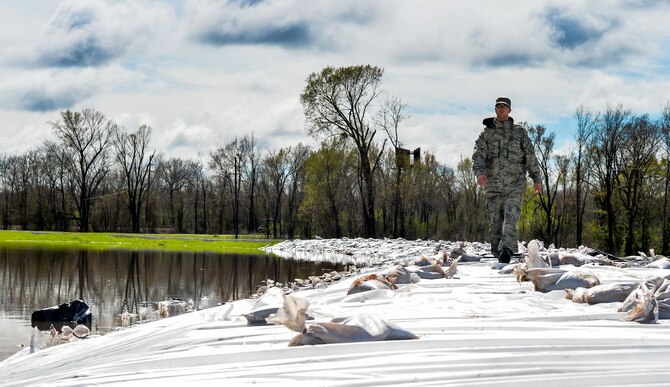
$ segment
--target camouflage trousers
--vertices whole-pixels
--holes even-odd
[[[491,253],[497,257],[500,255],[500,252],[505,246],[513,252],[517,252],[518,246],[518,224],[521,207],[521,200],[523,192],[523,188],[518,189],[504,190],[487,189],[486,194],[486,208],[489,221],[489,236],[491,243]]]

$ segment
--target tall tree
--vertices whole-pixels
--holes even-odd
[[[618,247],[615,242],[616,214],[613,197],[619,185],[619,160],[623,138],[623,130],[631,115],[631,111],[624,109],[621,104],[615,107],[609,106],[600,118],[594,132],[592,147],[590,152],[591,164],[598,187],[598,201],[605,215],[605,222],[607,235],[605,241],[605,247],[609,253],[618,253]]]
[[[196,161],[191,165],[192,169],[191,177],[189,184],[193,193],[193,231],[195,234],[206,233],[207,227],[207,186],[206,182],[207,178],[203,163],[200,161]],[[200,217],[201,209],[200,202],[202,198],[202,217]]]
[[[245,144],[244,146],[247,162],[243,164],[244,181],[247,187],[246,191],[248,194],[248,208],[247,231],[250,233],[255,232],[258,225],[258,221],[256,211],[256,199],[258,179],[258,172],[261,156],[258,150],[256,140],[253,133],[249,136],[245,135],[242,140]]]
[[[409,167],[409,154],[405,153],[401,147],[403,146],[398,133],[401,122],[409,117],[405,112],[406,106],[398,97],[392,97],[384,102],[383,108],[379,112],[377,120],[377,125],[386,132],[391,143],[395,149],[394,181],[395,183],[393,194],[393,237],[397,239],[400,229],[399,224],[402,208],[401,183],[404,175]]]
[[[538,195],[538,199],[545,214],[546,219],[544,240],[556,243],[555,236],[555,230],[557,223],[556,216],[554,213],[559,182],[562,177],[560,174],[561,170],[554,166],[553,151],[555,137],[555,133],[547,133],[545,127],[541,125],[528,127],[528,134],[534,146],[537,156],[537,160],[544,179],[543,186],[546,187],[543,194]]]
[[[273,206],[273,238],[277,239],[278,235],[277,225],[281,225],[280,219],[281,215],[282,201],[285,194],[285,187],[290,175],[290,161],[291,147],[283,148],[278,151],[271,151],[263,161],[263,165],[264,173],[268,179]]]
[[[384,69],[367,65],[360,65],[340,68],[326,67],[320,73],[311,73],[307,79],[307,84],[300,98],[303,106],[308,128],[308,133],[314,136],[343,136],[353,141],[359,155],[359,175],[362,193],[361,197],[366,233],[368,237],[376,237],[374,173],[384,148],[377,154],[373,154],[374,141],[377,130],[368,121],[368,113],[373,113],[374,103],[381,92],[380,85]]]
[[[30,183],[35,170],[29,163],[28,154],[20,154],[10,158],[11,160],[11,182],[13,186],[13,190],[17,195],[17,201],[16,203],[18,207],[17,216],[17,222],[21,227],[22,230],[27,230],[29,218],[28,215],[28,199],[30,187]]]
[[[588,111],[581,105],[576,111],[574,116],[577,122],[577,131],[575,136],[576,144],[576,150],[574,170],[575,192],[576,232],[576,242],[579,247],[582,243],[584,215],[586,204],[586,198],[588,195],[588,179],[586,174],[589,170],[588,145],[592,138],[594,131],[599,120],[599,117]]]
[[[48,190],[47,169],[53,167],[46,163],[46,159],[44,154],[41,149],[38,148],[28,151],[28,164],[32,170],[30,186],[32,200],[34,204],[33,217],[35,225],[35,229],[40,230],[45,230],[48,222]]]
[[[41,150],[44,155],[46,168],[44,170],[47,183],[48,199],[54,223],[54,228],[59,231],[67,231],[68,227],[68,205],[66,187],[66,175],[67,173],[66,166],[68,162],[67,151],[61,147],[56,142],[50,141],[45,141],[41,148]]]
[[[304,196],[304,183],[306,171],[306,161],[310,151],[308,146],[301,143],[292,148],[289,157],[289,171],[287,185],[287,235],[289,239],[294,239],[296,230],[297,213],[301,202]]]
[[[239,233],[239,213],[242,182],[242,172],[245,167],[247,161],[246,157],[249,144],[246,141],[234,138],[231,142],[221,147],[210,153],[210,161],[209,166],[217,175],[230,181],[229,186],[231,190],[233,198],[233,222],[235,238],[237,240]]]
[[[69,161],[66,165],[70,184],[70,192],[74,198],[78,214],[79,231],[84,232],[89,231],[89,218],[92,202],[102,181],[107,174],[110,166],[108,151],[111,142],[111,138],[117,127],[111,119],[107,119],[102,113],[90,107],[79,112],[73,112],[69,110],[61,112],[61,120],[50,123],[56,136],[67,151]]]
[[[638,218],[638,214],[642,201],[648,200],[648,191],[643,188],[648,178],[652,164],[655,164],[655,158],[660,140],[659,132],[656,124],[650,120],[647,115],[632,117],[623,127],[622,136],[624,140],[621,147],[620,166],[620,175],[621,183],[618,191],[626,214],[626,235],[624,247],[626,255],[631,255],[638,248],[645,248],[636,245],[635,232],[635,225]]]
[[[160,160],[157,172],[159,181],[168,192],[169,212],[169,219],[171,228],[179,232],[184,232],[183,225],[183,203],[181,199],[181,192],[191,179],[194,172],[193,162],[188,161],[178,158],[171,158],[167,160]]]
[[[670,101],[664,106],[662,116],[659,123],[659,128],[661,133],[663,149],[665,160],[664,192],[663,197],[663,217],[662,240],[662,244],[661,253],[665,255],[670,254],[670,199],[669,195],[670,185]]]
[[[554,242],[557,246],[563,246],[566,239],[564,233],[565,229],[565,225],[570,217],[570,210],[567,205],[569,192],[569,171],[571,167],[573,156],[572,154],[568,155],[556,155],[555,160],[557,171],[557,177],[556,184],[559,188],[561,195],[559,199],[555,201],[556,207],[554,211],[554,215],[556,219],[556,226],[554,232],[555,235]]]
[[[155,176],[156,160],[155,161],[156,151],[148,149],[151,136],[151,128],[145,125],[141,125],[135,133],[128,133],[124,130],[117,130],[113,143],[115,152],[116,160],[123,173],[127,197],[126,196],[127,204],[131,217],[132,233],[140,233],[140,222],[142,206],[146,203],[150,187]]]

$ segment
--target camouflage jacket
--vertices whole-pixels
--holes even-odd
[[[491,117],[483,120],[484,127],[475,143],[472,159],[473,163],[473,170],[476,176],[487,175],[488,184],[492,187],[507,186],[525,186],[527,171],[534,183],[541,183],[541,173],[534,150],[533,146],[526,130],[521,125],[515,125],[513,119],[509,118],[509,124],[496,123],[495,118]]]

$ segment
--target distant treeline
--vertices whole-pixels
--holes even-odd
[[[0,154],[0,217],[4,229],[217,234],[261,234],[275,238],[352,237],[389,237],[481,241],[487,240],[488,226],[483,193],[477,185],[469,157],[452,166],[440,164],[432,153],[413,154],[401,148],[399,129],[405,107],[395,98],[385,101],[370,125],[355,105],[379,94],[373,81],[381,80],[380,68],[359,66],[337,69],[329,68],[311,75],[301,97],[311,135],[330,127],[317,150],[301,144],[278,149],[259,149],[252,133],[232,140],[201,159],[168,158],[151,148],[151,127],[143,126],[128,132],[94,109],[61,112],[59,119],[51,123],[54,137],[23,154]],[[607,107],[604,112],[592,112],[580,107],[575,113],[575,147],[570,155],[554,155],[554,134],[541,125],[527,125],[544,177],[542,195],[534,195],[530,187],[524,199],[520,223],[520,239],[525,240],[536,238],[565,247],[584,245],[600,248],[615,254],[630,254],[655,248],[656,253],[670,254],[669,190],[670,178],[670,105],[666,105],[660,119],[635,114],[619,105]],[[348,105],[353,114],[342,114],[339,118],[355,117],[354,124],[335,120],[314,109],[353,95]],[[358,97],[350,89],[351,79],[365,83]],[[383,143],[375,139],[377,129],[389,135]],[[329,112],[346,111],[340,105]]]
[[[0,156],[1,221],[4,229],[234,234],[262,233],[277,238],[367,236],[363,216],[357,152],[347,141],[325,140],[317,150],[300,144],[276,150],[259,150],[252,134],[236,139],[214,151],[204,160],[166,158],[150,148],[151,129],[144,125],[134,132],[123,131],[94,109],[80,112],[62,112],[60,121],[53,123],[55,138],[23,154]],[[545,178],[543,195],[533,195],[530,190],[525,200],[520,227],[522,239],[540,238],[561,246],[589,245],[627,253],[654,248],[660,253],[668,250],[668,188],[670,176],[667,159],[670,146],[670,109],[666,107],[662,120],[655,122],[645,115],[637,116],[619,106],[598,114],[577,110],[576,150],[569,156],[553,155],[554,135],[541,126],[528,126]],[[378,237],[402,237],[408,239],[486,240],[487,226],[483,192],[477,187],[469,159],[463,159],[454,167],[442,165],[429,153],[417,158],[391,147],[382,154],[375,170]]]

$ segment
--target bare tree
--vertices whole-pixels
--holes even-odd
[[[664,183],[663,206],[663,217],[662,244],[661,253],[666,255],[670,254],[670,210],[669,206],[670,200],[669,196],[670,184],[670,101],[664,106],[662,116],[659,123],[663,144],[663,148],[665,159],[665,174]]]
[[[13,212],[14,206],[14,198],[15,194],[14,190],[13,177],[14,173],[13,160],[12,156],[3,155],[0,161],[0,176],[3,192],[3,196],[4,202],[2,214],[3,216],[3,228],[6,230],[11,228],[12,220],[11,212]]]
[[[285,186],[290,174],[289,156],[292,148],[283,148],[278,151],[270,151],[263,161],[263,170],[268,180],[273,206],[273,238],[277,239],[278,235],[277,226],[280,224],[282,201],[285,191]]]
[[[300,143],[292,148],[289,157],[289,171],[287,185],[288,185],[287,194],[287,230],[288,238],[292,240],[295,236],[297,214],[300,202],[304,196],[304,183],[306,171],[306,161],[309,155],[310,151],[309,147]]]
[[[79,113],[68,110],[61,112],[61,121],[50,122],[56,136],[67,151],[69,161],[66,166],[70,183],[70,191],[75,202],[78,213],[79,231],[84,232],[89,231],[89,217],[92,201],[96,194],[100,184],[108,172],[110,166],[108,153],[111,137],[116,129],[116,125],[113,121],[106,118],[101,112],[88,108]]]
[[[34,227],[38,230],[45,230],[47,225],[48,213],[48,203],[49,205],[47,190],[48,185],[47,170],[53,167],[46,163],[46,158],[41,149],[37,148],[27,152],[28,161],[28,165],[31,170],[29,187],[31,192],[31,198],[34,206],[33,211]]]
[[[648,199],[646,192],[643,187],[649,175],[651,164],[654,163],[660,140],[659,132],[656,124],[650,121],[647,115],[632,117],[623,127],[622,136],[624,140],[621,147],[620,168],[621,183],[618,191],[626,214],[626,225],[625,254],[630,255],[636,250],[635,227],[642,201]]]
[[[210,158],[209,167],[217,174],[221,177],[229,180],[231,184],[228,184],[232,192],[233,200],[233,222],[235,238],[237,240],[239,233],[239,216],[240,198],[242,182],[242,172],[246,163],[246,159],[248,143],[249,142],[236,138],[223,147],[221,147],[210,153]]]
[[[555,133],[546,133],[546,128],[541,125],[528,127],[528,133],[536,151],[538,163],[544,179],[545,194],[538,195],[538,199],[546,217],[545,232],[544,239],[556,243],[555,239],[557,222],[555,211],[557,193],[560,179],[562,178],[560,169],[554,164],[553,151],[555,137]]]
[[[411,117],[406,113],[407,105],[402,102],[399,98],[393,96],[383,102],[382,107],[378,113],[377,117],[375,119],[375,124],[388,134],[387,135],[392,145],[397,148],[403,146],[398,132],[401,122]]]
[[[556,221],[554,231],[554,240],[557,246],[564,246],[565,239],[564,228],[570,217],[570,210],[567,204],[569,200],[569,171],[572,163],[573,155],[571,154],[567,156],[561,155],[555,155],[555,163],[557,170],[557,176],[556,185],[560,188],[559,191],[561,195],[555,202],[554,214]]]
[[[29,162],[28,154],[20,154],[15,156],[10,157],[10,171],[12,190],[16,193],[17,217],[17,222],[23,231],[28,229],[29,216],[28,213],[28,200],[30,185],[35,168],[32,168]]]
[[[244,181],[246,183],[248,196],[248,212],[247,229],[249,233],[255,232],[258,225],[258,221],[256,211],[256,190],[257,188],[260,159],[261,155],[258,151],[256,140],[253,133],[249,136],[245,136],[242,140],[245,144],[244,146],[247,162],[242,164],[243,167]]]
[[[384,102],[383,106],[376,120],[376,124],[387,133],[389,139],[395,150],[395,185],[393,195],[393,237],[397,238],[400,232],[399,221],[403,205],[402,206],[401,186],[403,175],[409,166],[409,155],[404,154],[401,149],[402,144],[399,138],[398,130],[401,122],[409,117],[405,112],[407,106],[401,100],[396,97],[392,97]]]
[[[189,181],[189,185],[193,191],[193,232],[197,234],[202,232],[206,232],[207,228],[207,177],[205,173],[204,166],[201,161],[196,161],[191,164],[191,178]],[[202,219],[200,216],[200,211],[201,207],[200,204],[201,196],[202,194]]]
[[[46,141],[42,146],[41,150],[44,155],[45,163],[45,174],[49,201],[52,215],[56,230],[65,231],[68,229],[68,221],[67,214],[69,213],[66,188],[66,166],[69,160],[65,149],[61,147],[56,143],[51,141]]]
[[[310,74],[307,80],[307,84],[301,96],[308,127],[308,133],[314,136],[342,136],[353,141],[359,155],[359,174],[363,215],[367,237],[376,237],[374,172],[377,167],[384,147],[376,154],[372,153],[376,131],[375,126],[370,125],[367,116],[374,107],[374,103],[381,91],[379,88],[383,72],[381,68],[368,65],[361,65],[341,68],[327,67],[320,72]]]
[[[159,162],[159,167],[157,172],[159,180],[168,192],[169,208],[169,217],[171,227],[179,232],[183,232],[183,203],[181,199],[181,192],[190,180],[193,172],[191,163],[179,158],[171,158],[167,160]],[[179,209],[177,206],[176,200],[179,200]]]
[[[594,132],[592,145],[590,152],[592,170],[598,186],[598,201],[606,217],[605,223],[607,230],[605,245],[608,252],[617,253],[618,249],[615,243],[616,213],[614,205],[613,196],[619,185],[619,159],[623,138],[624,127],[631,116],[631,111],[624,109],[621,104],[615,107],[608,106],[605,112],[600,118]]]
[[[156,160],[155,161],[156,151],[150,151],[148,148],[151,137],[151,128],[145,125],[141,125],[135,133],[128,133],[123,130],[117,130],[113,143],[117,162],[121,168],[124,178],[127,196],[127,204],[131,217],[132,233],[140,233],[140,222],[142,206],[146,203],[151,185],[155,176]]]
[[[575,199],[576,225],[576,241],[577,245],[582,245],[584,215],[588,193],[588,184],[586,184],[588,180],[587,172],[589,171],[588,145],[592,139],[599,117],[586,110],[582,105],[576,111],[574,116],[577,121],[577,132],[575,137],[576,143],[576,154],[574,162]]]

